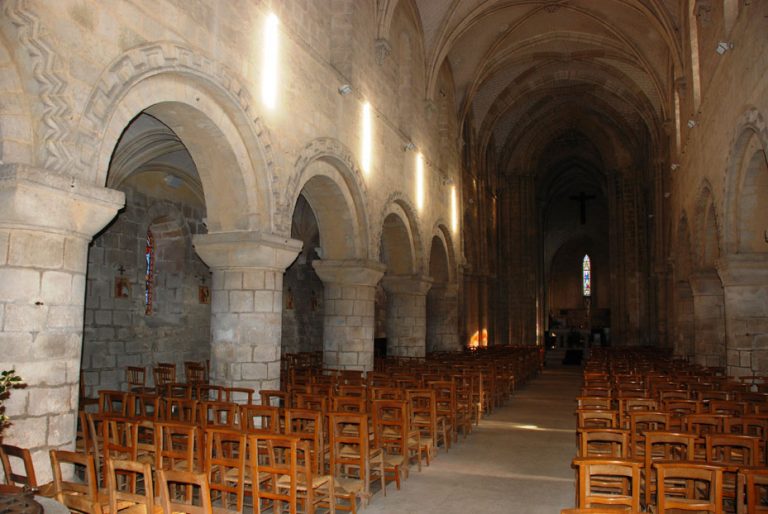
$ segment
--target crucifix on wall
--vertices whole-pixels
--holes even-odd
[[[569,199],[580,202],[580,217],[581,223],[583,226],[586,222],[586,202],[596,198],[595,195],[590,195],[586,194],[582,191],[579,195],[575,196],[570,196]]]

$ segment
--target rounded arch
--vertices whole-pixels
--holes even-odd
[[[382,220],[380,232],[378,239],[379,245],[380,260],[388,266],[387,273],[401,275],[422,273],[424,269],[423,247],[418,227],[418,223],[415,211],[402,194],[396,192],[386,202],[380,218]]]
[[[768,217],[768,204],[764,201],[768,194],[768,125],[765,119],[757,109],[751,108],[741,116],[737,123],[736,135],[732,141],[726,169],[724,239],[724,248],[727,253],[751,253],[768,251],[765,242],[765,221]]]
[[[698,267],[702,269],[710,269],[715,267],[720,254],[718,217],[714,197],[710,183],[705,180],[702,184],[696,206],[695,217],[696,234],[700,237],[694,246],[696,250],[695,254]]]
[[[277,222],[281,226],[286,223],[290,228],[291,218],[300,194],[304,196],[316,216],[320,234],[320,244],[323,259],[369,259],[369,248],[368,221],[365,205],[366,191],[362,173],[351,152],[339,141],[327,137],[310,142],[301,153],[296,163],[294,176],[288,185],[284,205],[280,210],[282,218]]]
[[[133,49],[120,56],[103,72],[89,98],[78,128],[78,159],[76,164],[83,176],[90,176],[95,183],[105,184],[112,153],[124,129],[139,113],[147,112],[167,125],[179,136],[196,163],[206,198],[209,230],[214,231],[251,229],[272,230],[271,207],[271,177],[275,175],[276,158],[272,153],[269,132],[250,110],[248,91],[231,71],[193,49],[171,42],[158,42]]]
[[[438,280],[433,271],[433,259],[436,255],[436,251],[440,254],[438,258],[445,261],[446,272],[447,276],[445,282],[452,283],[456,281],[456,260],[451,235],[446,223],[439,221],[433,226],[428,267],[429,273],[433,279]],[[441,262],[440,266],[444,265]]]

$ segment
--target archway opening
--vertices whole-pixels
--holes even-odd
[[[206,233],[207,208],[197,167],[186,144],[172,128],[147,112],[141,112],[125,128],[114,150],[108,175],[107,186],[125,192],[126,205],[113,222],[94,238],[89,253],[83,346],[81,366],[89,395],[100,389],[122,389],[126,387],[126,366],[145,367],[147,385],[151,385],[151,369],[159,362],[176,363],[178,380],[183,380],[183,364],[187,361],[205,362],[210,358],[211,272],[192,249],[191,236]]]

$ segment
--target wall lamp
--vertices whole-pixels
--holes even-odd
[[[342,84],[338,89],[338,93],[343,96],[349,95],[353,90],[350,84]]]
[[[734,46],[732,42],[726,41],[719,41],[716,48],[716,52],[720,55],[722,55],[733,48]]]
[[[690,129],[694,128],[697,124],[697,122],[693,119],[689,119],[687,123],[687,127]]]
[[[414,143],[410,141],[408,141],[404,146],[404,151],[411,151],[415,149],[416,147]]]

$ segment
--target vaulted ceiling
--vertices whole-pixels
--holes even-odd
[[[614,169],[632,167],[637,161],[636,151],[645,151],[656,143],[669,116],[671,84],[680,69],[680,0],[412,0],[423,30],[428,78],[426,95],[432,98],[439,69],[447,62],[454,78],[457,102],[456,111],[461,121],[471,120],[482,154],[489,148],[495,148],[496,167],[501,173],[530,172],[531,165],[546,173],[563,168],[563,161],[576,160],[587,166]],[[592,151],[584,151],[584,145],[558,145],[561,139],[587,142]]]

